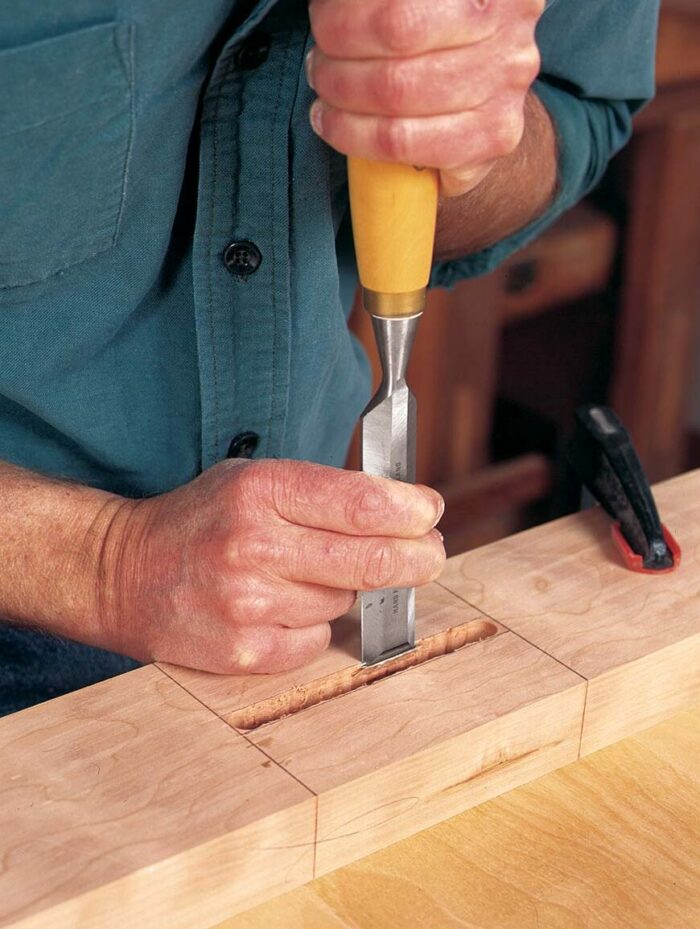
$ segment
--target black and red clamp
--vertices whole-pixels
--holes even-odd
[[[656,574],[672,571],[680,564],[681,550],[668,528],[662,524],[650,486],[628,432],[616,414],[605,406],[589,404],[579,407],[575,412],[576,430],[568,448],[569,461],[582,483],[613,519],[612,536],[627,568],[637,572]]]

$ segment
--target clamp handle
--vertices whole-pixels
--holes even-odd
[[[628,567],[634,570],[655,573],[673,570],[680,562],[680,549],[670,533],[662,524],[650,486],[629,434],[621,421],[612,410],[604,406],[588,404],[578,408],[575,413],[576,430],[568,448],[568,459],[582,482],[615,522],[613,536]]]

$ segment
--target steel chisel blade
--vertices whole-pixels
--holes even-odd
[[[410,350],[416,320],[386,320],[382,333],[377,333],[385,374],[382,385],[362,416],[362,466],[364,471],[373,475],[411,482],[415,481],[416,402],[405,380],[405,360],[399,365],[396,360],[398,344],[401,348],[401,356]],[[374,664],[413,648],[415,644],[415,591],[411,588],[390,588],[362,593],[361,601],[362,660],[364,664]],[[403,330],[397,330],[396,323],[404,323]],[[406,333],[406,325],[413,324]]]

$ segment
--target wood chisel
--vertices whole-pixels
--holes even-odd
[[[418,322],[424,309],[434,247],[438,194],[437,171],[396,164],[387,164],[349,157],[348,167],[353,233],[364,306],[371,316],[382,369],[382,383],[361,417],[362,469],[369,474],[410,482],[415,482],[416,402],[406,383],[406,371]],[[415,647],[415,590],[399,588],[361,593],[362,663],[368,665],[383,661]]]

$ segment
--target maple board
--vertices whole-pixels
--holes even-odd
[[[533,529],[450,560],[440,583],[588,681],[581,754],[597,750],[688,707],[700,704],[700,471],[694,471],[658,485],[654,493],[663,519],[683,549],[680,567],[669,574],[649,575],[630,572],[623,565],[610,536],[610,522],[598,508]]]
[[[331,648],[310,667],[276,676],[222,677],[165,665],[147,667],[0,720],[0,925],[21,929],[113,929],[139,921],[172,929],[205,927],[560,767],[700,700],[700,474],[693,473],[660,486],[657,492],[662,514],[683,547],[683,564],[674,574],[648,577],[627,572],[609,541],[609,526],[599,510],[569,517],[451,560],[441,581],[418,592],[418,632],[426,659],[368,684],[357,669],[358,621],[356,613],[336,622]]]
[[[315,797],[156,668],[145,667],[0,720],[0,926],[72,929],[96,926],[113,929],[142,924],[179,929],[210,925],[269,896],[311,879],[313,872]]]
[[[217,929],[457,929],[694,929],[700,926],[700,818],[689,814],[700,808],[700,710],[685,712],[532,782],[224,922]]]

